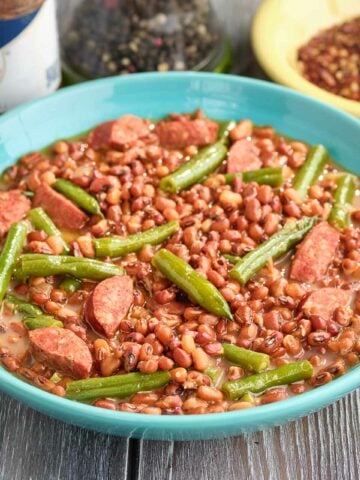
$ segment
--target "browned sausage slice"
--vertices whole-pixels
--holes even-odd
[[[260,151],[252,142],[246,139],[242,139],[235,142],[231,147],[228,154],[227,167],[227,173],[237,173],[244,172],[261,168],[262,163],[259,157]]]
[[[0,192],[0,237],[4,236],[7,232],[13,223],[20,221],[26,214],[30,210],[31,206],[30,200],[22,194],[20,190],[12,190],[8,191],[4,191]]]
[[[347,306],[351,299],[353,293],[349,290],[344,290],[337,288],[332,288],[328,287],[326,288],[322,288],[311,293],[304,303],[302,308],[307,316],[314,315],[318,315],[326,320],[330,320],[336,308]]]
[[[34,207],[41,206],[59,228],[63,228],[73,230],[81,229],[84,225],[88,217],[85,213],[69,200],[46,184],[41,184],[36,191],[33,200]]]
[[[133,115],[124,115],[124,116],[116,120],[103,123],[95,128],[88,136],[88,142],[91,147],[95,149],[108,148],[110,147],[115,148],[120,148],[127,144],[137,140],[146,136],[149,134],[149,129],[148,124],[145,120]]]
[[[325,221],[322,221],[312,229],[299,246],[292,263],[290,274],[290,278],[302,282],[314,282],[322,278],[325,274],[329,266],[335,255],[338,244],[340,240],[340,236],[339,232]]]
[[[131,277],[127,276],[115,276],[100,282],[95,288],[91,295],[88,297],[85,308],[85,317],[89,324],[98,332],[109,338],[113,337],[118,329],[121,322],[128,312],[133,302],[133,283]]]
[[[213,143],[217,140],[217,135],[219,126],[216,122],[206,119],[199,119],[191,120],[182,118],[178,120],[168,121],[163,121],[158,123],[155,129],[155,133],[158,135],[160,143],[163,147],[171,149],[184,148],[190,145],[203,146]]]
[[[66,374],[76,378],[85,378],[89,376],[92,366],[92,356],[85,342],[79,338],[76,334],[69,330],[63,328],[53,327],[41,328],[29,331],[29,336],[31,345],[34,355],[38,359],[45,362],[49,366]]]

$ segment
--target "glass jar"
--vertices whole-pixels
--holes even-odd
[[[231,55],[230,48],[221,31],[208,0],[61,0],[59,13],[62,48],[63,71],[70,81],[78,81],[109,76],[151,71],[190,70],[225,71],[229,66]]]

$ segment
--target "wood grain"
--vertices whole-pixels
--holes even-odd
[[[138,467],[135,480],[187,480],[191,479],[202,480],[267,480],[355,480],[359,478],[360,462],[357,452],[357,445],[360,438],[360,393],[356,392],[320,412],[296,422],[292,422],[283,426],[260,432],[231,439],[195,442],[177,442],[173,443],[140,441]]]
[[[355,480],[359,479],[360,463],[358,449],[360,442],[360,393],[356,392],[318,413],[296,422],[266,431],[231,439],[197,442],[158,442],[126,440],[83,430],[46,417],[26,407],[5,395],[0,394],[0,480],[185,480]],[[260,0],[212,0],[218,16],[233,42],[236,59],[234,71],[242,71],[251,60],[249,41],[250,20]],[[253,64],[249,75],[262,75]]]
[[[0,480],[68,480],[125,479],[130,466],[128,462],[129,458],[129,440],[100,434],[71,426],[49,418],[25,406],[3,394],[0,394]]]

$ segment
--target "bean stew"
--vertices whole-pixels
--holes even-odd
[[[338,168],[323,145],[310,146],[302,141],[288,138],[268,126],[255,126],[251,120],[216,122],[199,110],[188,114],[174,113],[156,123],[130,114],[101,124],[80,138],[58,141],[46,150],[27,154],[3,173],[0,189],[0,235],[2,246],[0,257],[0,360],[4,367],[23,380],[53,394],[108,409],[149,414],[194,414],[232,411],[279,401],[330,382],[360,362],[360,201],[359,178]]]

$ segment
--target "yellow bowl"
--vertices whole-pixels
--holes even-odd
[[[352,101],[325,91],[306,80],[301,74],[297,62],[297,51],[300,46],[305,43],[320,30],[343,22],[352,17],[360,15],[360,0],[264,0],[256,13],[252,28],[252,43],[255,54],[260,64],[265,71],[274,81],[308,94],[359,117],[360,117],[360,102]]]

